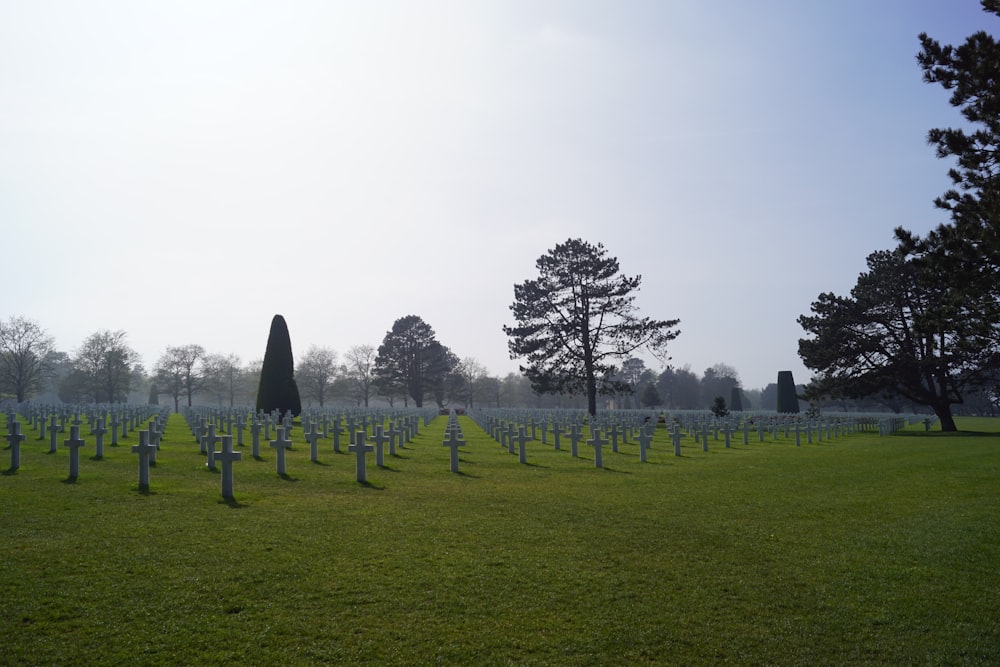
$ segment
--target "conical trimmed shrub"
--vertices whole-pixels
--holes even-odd
[[[742,399],[742,390],[737,386],[731,388],[730,406],[730,410],[738,412],[744,410]]]
[[[792,372],[790,371],[779,371],[777,378],[777,396],[776,411],[779,413],[799,413],[800,409]]]
[[[277,410],[282,416],[290,411],[294,417],[301,413],[301,401],[294,375],[294,363],[288,329],[284,319],[280,314],[276,314],[272,320],[261,371],[256,404],[257,411],[267,413]]]

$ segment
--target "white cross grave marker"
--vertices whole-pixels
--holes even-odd
[[[95,455],[98,459],[103,458],[104,452],[104,435],[107,431],[105,424],[105,419],[102,417],[98,417],[95,421],[95,425],[92,431],[95,437]]]
[[[62,426],[57,426],[57,417],[54,413],[51,417],[49,432],[50,432],[50,446],[49,453],[55,453],[57,451],[57,433],[62,430]]]
[[[304,436],[310,446],[310,462],[318,462],[318,441],[320,434],[316,429],[316,425],[311,423],[307,431],[304,428]]]
[[[508,425],[506,437],[508,453],[512,454],[515,453],[515,438],[518,432],[517,426],[512,421]]]
[[[252,456],[256,459],[260,458],[259,448],[262,425],[256,415],[253,415],[250,427],[252,442]]]
[[[398,437],[400,445],[402,448],[402,429],[398,427],[398,423],[396,422],[390,421],[390,427],[386,432],[389,438],[389,451],[391,456],[396,456],[396,443]]]
[[[640,457],[640,461],[644,463],[647,462],[647,450],[651,443],[653,437],[652,433],[652,429],[642,428],[639,435]]]
[[[365,443],[365,439],[366,435],[365,431],[356,431],[354,439],[354,443],[348,446],[348,450],[356,453],[356,478],[359,483],[366,483],[366,453],[372,451],[374,447]]]
[[[277,475],[286,475],[285,456],[285,450],[291,447],[292,442],[286,438],[284,427],[276,427],[276,439],[270,442],[270,447],[275,448],[277,453],[276,462]]]
[[[131,451],[139,454],[139,462],[138,483],[140,491],[148,491],[149,487],[149,476],[150,460],[156,448],[155,444],[150,443],[149,436],[149,431],[143,430],[139,430],[139,444],[132,446]]]
[[[376,463],[378,467],[384,467],[384,445],[392,439],[386,435],[383,423],[374,425],[374,439],[376,455]]]
[[[242,460],[242,452],[237,451],[233,451],[232,435],[226,435],[221,437],[222,451],[215,451],[215,460],[219,461],[222,469],[221,473],[221,494],[223,498],[229,500],[233,498],[233,462]]]
[[[599,468],[603,468],[602,455],[602,447],[608,444],[608,441],[601,438],[600,430],[597,428],[592,428],[592,438],[586,443],[594,448],[595,454],[595,467]]]
[[[79,470],[79,449],[85,445],[85,441],[79,436],[79,426],[71,426],[70,438],[64,441],[64,446],[70,447],[70,458],[69,479],[74,481],[78,478]]]
[[[466,444],[458,430],[450,430],[448,438],[444,441],[443,446],[450,448],[450,471],[453,473],[459,473],[459,453],[458,448]]]
[[[216,435],[216,425],[213,423],[208,425],[205,435],[202,436],[201,441],[202,452],[206,454],[207,458],[206,465],[209,470],[214,471],[216,470],[214,458],[215,446],[220,440],[220,436]]]
[[[523,464],[527,464],[526,453],[526,442],[532,439],[527,435],[525,426],[521,425],[518,429],[517,438],[519,463]]]
[[[341,426],[341,417],[334,417],[332,424],[332,429],[333,447],[335,453],[341,453],[341,448],[340,437],[342,433]]]
[[[558,422],[552,424],[553,441],[555,451],[560,451],[560,436],[563,432]]]
[[[20,448],[21,442],[25,440],[26,436],[20,433],[20,422],[16,421],[8,421],[8,427],[9,433],[7,437],[10,446],[11,454],[11,465],[10,470],[14,471],[20,468]]]
[[[574,423],[571,427],[569,434],[569,436],[571,443],[571,454],[574,458],[578,457],[578,443],[582,438],[582,434],[580,430],[579,424]]]

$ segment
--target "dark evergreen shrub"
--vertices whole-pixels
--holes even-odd
[[[743,411],[744,409],[742,402],[742,391],[739,386],[734,386],[731,390],[730,405],[730,411]]]
[[[256,408],[258,412],[269,413],[276,410],[282,416],[290,411],[294,417],[301,413],[301,401],[294,375],[294,363],[288,329],[283,317],[279,314],[273,317],[263,361],[257,395]]]
[[[711,407],[711,412],[717,417],[723,417],[729,414],[724,397],[720,396],[716,396],[713,401],[713,405]]]
[[[790,371],[779,371],[777,378],[777,398],[776,409],[778,413],[799,413],[800,409],[792,372]]]

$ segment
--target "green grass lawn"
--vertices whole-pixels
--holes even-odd
[[[82,451],[79,479],[68,482],[68,448],[54,454],[26,427],[20,470],[0,477],[0,627],[2,664],[394,664],[573,665],[698,664],[1000,664],[1000,420],[960,420],[960,434],[906,432],[892,436],[858,435],[796,447],[793,438],[724,447],[720,439],[705,452],[688,437],[679,459],[661,429],[646,464],[640,463],[636,443],[604,453],[605,469],[595,469],[591,448],[582,445],[579,460],[534,441],[524,466],[465,418],[460,474],[450,473],[442,416],[380,469],[370,454],[367,486],[355,482],[355,457],[322,440],[320,463],[309,462],[309,448],[297,429],[284,478],[276,474],[274,449],[261,445],[262,460],[253,460],[248,443],[235,467],[235,502],[221,500],[219,473],[209,472],[181,417],[172,416],[147,493],[139,492],[135,434],[94,461],[93,437]]]

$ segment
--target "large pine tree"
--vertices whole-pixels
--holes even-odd
[[[862,274],[848,298],[823,293],[811,307],[814,314],[798,320],[811,337],[800,341],[799,352],[806,366],[820,372],[812,384],[812,393],[857,397],[868,396],[900,397],[931,407],[940,418],[942,431],[956,431],[950,405],[961,403],[966,392],[996,381],[1000,367],[1000,149],[1000,43],[986,31],[978,31],[958,46],[943,45],[923,33],[919,37],[922,49],[917,58],[925,81],[950,92],[950,104],[960,110],[964,127],[931,129],[926,137],[940,158],[955,160],[948,172],[954,186],[934,201],[937,207],[950,214],[950,220],[922,237],[900,227],[895,231],[901,247],[869,255],[869,272]],[[1000,0],[981,0],[984,11],[1000,16]]]
[[[294,417],[301,413],[301,401],[294,375],[294,362],[288,329],[284,317],[277,313],[272,320],[260,376],[256,406],[258,412],[269,413],[276,410],[282,415],[290,411]]]
[[[631,277],[620,274],[618,259],[608,256],[603,244],[593,245],[580,239],[569,239],[535,261],[540,277],[514,285],[515,301],[511,307],[517,326],[504,326],[511,359],[527,358],[527,365],[520,367],[538,393],[571,393],[587,395],[589,414],[595,415],[597,393],[618,393],[630,389],[627,384],[612,379],[617,371],[612,361],[627,358],[636,350],[644,348],[659,356],[665,356],[666,345],[680,333],[674,329],[680,320],[660,321],[638,316],[634,302],[641,280],[640,276]]]
[[[902,250],[914,258],[924,273],[937,282],[946,283],[955,299],[965,305],[964,326],[975,330],[993,353],[976,371],[988,375],[993,371],[1000,373],[1000,216],[1000,69],[1000,42],[984,29],[973,34],[957,46],[941,44],[924,33],[919,36],[922,48],[917,57],[925,82],[939,85],[950,94],[949,103],[959,110],[964,122],[963,127],[935,128],[928,131],[927,140],[934,147],[939,158],[955,160],[948,172],[954,186],[935,200],[935,205],[950,214],[950,220],[922,238],[900,227],[896,231]],[[982,8],[994,18],[1000,15],[1000,0],[981,0]]]
[[[994,270],[1000,266],[1000,132],[1000,42],[986,31],[978,31],[957,46],[941,44],[924,33],[919,36],[922,48],[917,57],[925,82],[939,85],[950,94],[949,104],[959,109],[966,127],[930,129],[927,136],[928,143],[935,147],[938,158],[954,158],[955,164],[948,172],[954,186],[935,200],[936,207],[950,212],[951,222],[940,227],[925,240],[933,243],[953,244],[963,242],[973,244],[980,260],[986,260]],[[1000,17],[1000,0],[982,0],[983,10]],[[901,229],[896,232],[905,240],[912,241],[912,235]]]

